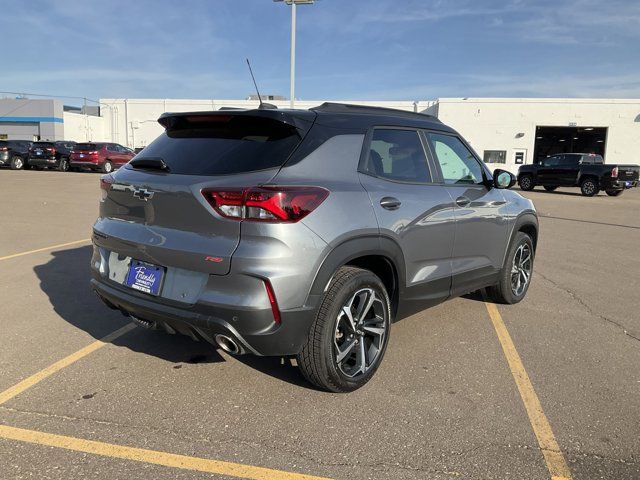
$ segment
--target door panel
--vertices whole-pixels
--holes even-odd
[[[392,239],[401,247],[404,256],[405,278],[399,280],[404,291],[401,312],[410,313],[446,299],[450,294],[451,272],[451,254],[453,246],[455,223],[452,199],[444,186],[433,183],[434,177],[428,162],[422,138],[415,129],[377,128],[367,138],[367,153],[360,177],[361,183],[369,195],[381,234]]]
[[[467,187],[447,186],[448,191],[456,203],[455,208],[456,230],[455,242],[452,257],[452,295],[460,295],[488,285],[496,278],[502,266],[508,238],[507,211],[507,205],[503,193],[497,188],[488,189],[483,185],[471,185]],[[466,199],[467,203],[457,199]]]
[[[469,292],[493,283],[502,267],[507,239],[507,206],[504,196],[500,190],[486,186],[489,174],[469,148],[457,136],[433,132],[425,132],[429,148],[446,189],[453,201],[455,221],[455,239],[452,254],[452,284],[451,291],[453,296]]]
[[[438,185],[405,184],[392,182],[364,174],[360,174],[361,183],[369,194],[380,229],[380,234],[391,238],[401,246],[405,259],[406,277],[403,282],[407,288],[406,302],[418,302],[422,308],[439,302],[448,297],[451,280],[451,256],[453,248],[455,223],[453,202],[445,187]],[[386,209],[383,205],[388,198],[397,199],[401,204],[395,209]]]

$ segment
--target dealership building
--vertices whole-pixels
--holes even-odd
[[[444,98],[431,101],[343,101],[347,103],[394,108],[432,114],[461,133],[490,167],[502,167],[516,172],[519,165],[532,163],[551,154],[566,152],[596,153],[603,155],[607,163],[640,163],[640,99],[554,99],[532,98]],[[82,109],[66,107],[58,100],[0,99],[0,138],[115,142],[133,148],[144,147],[163,132],[156,120],[164,112],[200,111],[230,108],[257,108],[258,100],[250,98],[243,100],[113,99],[101,99],[99,107]],[[296,108],[311,108],[324,102],[319,101],[296,101]],[[289,102],[279,97],[272,97],[269,102],[281,108],[288,108]]]

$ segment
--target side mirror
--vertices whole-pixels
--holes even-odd
[[[493,173],[493,187],[500,189],[507,189],[512,187],[516,182],[516,177],[510,172],[505,170],[499,169],[495,169]]]

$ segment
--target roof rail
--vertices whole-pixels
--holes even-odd
[[[362,114],[377,115],[385,114],[390,115],[414,118],[418,116],[422,118],[427,117],[434,120],[439,120],[435,116],[428,114],[397,109],[384,107],[358,105],[341,103],[325,102],[317,107],[311,108],[310,110],[319,112],[336,113]]]

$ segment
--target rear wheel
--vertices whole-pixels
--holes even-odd
[[[523,175],[520,177],[519,184],[520,188],[525,191],[530,191],[534,189],[535,185],[531,176],[529,175]]]
[[[556,186],[544,186],[544,189],[549,192],[551,192],[555,191],[558,187]]]
[[[67,172],[69,169],[69,162],[67,158],[61,158],[58,166],[58,170],[62,172]]]
[[[607,190],[606,193],[607,195],[612,196],[619,196],[625,191],[623,190]]]
[[[340,268],[332,280],[325,294],[305,344],[297,357],[298,365],[305,378],[319,388],[334,392],[346,392],[358,389],[371,379],[381,362],[388,343],[390,324],[390,304],[388,295],[384,286],[380,279],[370,271],[358,268],[345,266]]]
[[[520,302],[525,296],[528,290],[530,284],[533,271],[534,253],[532,238],[524,232],[517,232],[515,238],[510,247],[506,262],[500,274],[500,279],[498,284],[488,288],[488,292],[491,298],[497,303],[512,304]]]
[[[11,160],[10,164],[10,168],[14,170],[19,170],[24,168],[25,164],[23,158],[17,155],[14,155]]]
[[[599,187],[597,181],[593,178],[585,178],[581,183],[581,191],[583,196],[591,197],[595,195],[599,192]]]
[[[103,173],[107,174],[112,172],[113,170],[113,166],[111,162],[110,161],[106,161],[102,166],[101,169]]]

